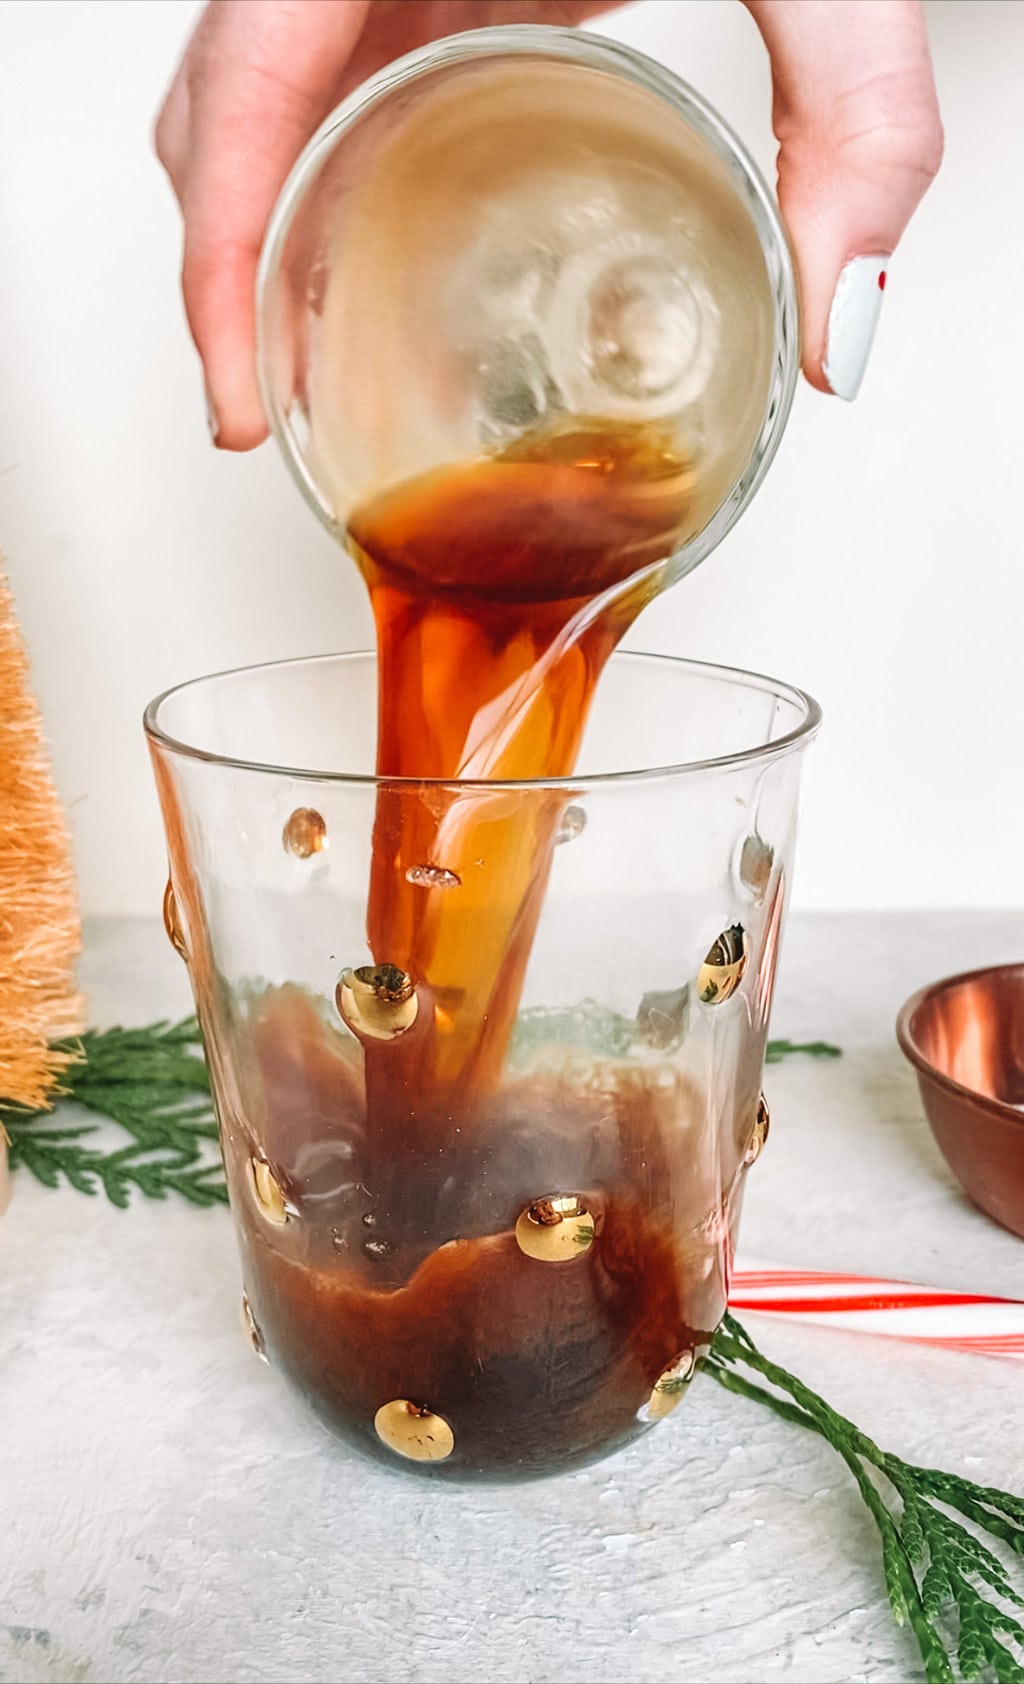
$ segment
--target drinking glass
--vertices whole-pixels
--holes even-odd
[[[801,759],[820,722],[816,703],[796,688],[751,674],[671,659],[616,652],[599,685],[573,777],[536,782],[458,782],[374,776],[378,678],[373,654],[335,655],[222,674],[179,686],[150,704],[145,720],[169,847],[166,928],[188,968],[207,1053],[243,1270],[245,1322],[255,1350],[288,1377],[354,1451],[437,1480],[522,1478],[582,1465],[668,1423],[707,1351],[726,1306],[743,1183],[768,1134],[761,1072],[794,844]],[[370,885],[381,858],[409,890],[417,929],[381,953]]]
[[[584,32],[527,25],[470,31],[438,42],[383,68],[330,115],[299,159],[279,199],[263,249],[258,282],[259,363],[265,411],[301,492],[330,530],[343,539],[351,513],[387,490],[455,463],[514,457],[526,441],[587,433],[593,422],[618,433],[643,430],[686,461],[694,484],[683,518],[658,560],[665,584],[681,577],[709,553],[746,507],[768,469],[788,417],[799,363],[797,294],[790,251],[771,192],[739,138],[696,91],[642,53]]]

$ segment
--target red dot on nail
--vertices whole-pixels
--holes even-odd
[[[885,291],[886,281],[886,271],[882,270],[879,274],[878,279],[878,284],[879,290]]]

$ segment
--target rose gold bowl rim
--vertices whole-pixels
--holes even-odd
[[[896,1024],[897,1041],[903,1054],[919,1073],[943,1088],[953,1097],[1004,1121],[1024,1129],[1024,1112],[1006,1102],[966,1086],[949,1076],[927,1057],[914,1039],[911,1028],[914,1017],[921,1007],[951,989],[987,977],[1017,977],[1024,991],[1024,961],[981,967],[946,977],[923,987],[908,999],[898,1013]]]

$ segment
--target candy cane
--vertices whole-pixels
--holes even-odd
[[[810,1323],[1024,1362],[1024,1302],[991,1295],[948,1291],[876,1277],[778,1268],[743,1259],[733,1273],[729,1308],[746,1313],[766,1313]]]

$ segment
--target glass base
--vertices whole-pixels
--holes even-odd
[[[240,1230],[253,1342],[294,1379],[321,1418],[356,1450],[378,1461],[449,1480],[531,1478],[585,1465],[633,1441],[678,1404],[725,1309],[730,1227],[735,1217],[743,1161],[727,1170],[734,1192],[722,1191],[720,1163],[703,1149],[705,1109],[699,1091],[672,1062],[654,1053],[644,1062],[576,1051],[568,1069],[551,1043],[538,1043],[536,1019],[520,1041],[519,1070],[483,1101],[449,1097],[446,1116],[415,1117],[415,1136],[398,1116],[384,1141],[368,1135],[358,1044],[324,1023],[314,1002],[299,989],[270,990],[253,1011],[253,1046],[266,1108],[257,1146],[246,1126],[224,1129],[229,1179]]]

